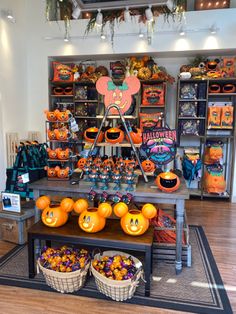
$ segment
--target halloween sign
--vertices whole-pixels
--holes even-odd
[[[134,76],[126,77],[122,84],[123,85],[115,85],[111,78],[106,76],[99,78],[96,83],[96,88],[98,92],[102,95],[104,95],[104,103],[106,108],[109,106],[113,104],[117,105],[120,109],[121,113],[124,114],[130,108],[132,101],[132,95],[136,94],[139,91],[140,87],[140,82],[138,78]],[[118,113],[116,108],[111,108],[110,113],[111,114],[116,114]]]
[[[167,164],[173,160],[174,160],[176,152],[176,147],[177,135],[176,130],[172,130],[168,128],[162,128],[160,129],[155,129],[151,131],[145,131],[142,133],[142,137],[143,143],[141,147],[141,148],[146,154],[149,160],[153,162],[158,165],[163,165]]]

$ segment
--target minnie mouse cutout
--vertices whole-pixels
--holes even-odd
[[[132,101],[132,95],[136,94],[139,91],[140,87],[140,82],[138,78],[134,76],[126,77],[122,84],[123,85],[116,86],[118,85],[115,85],[110,77],[105,76],[99,78],[96,84],[96,88],[98,92],[102,95],[104,95],[104,103],[106,108],[111,105],[113,104],[117,105],[120,109],[121,113],[124,114],[130,108]],[[111,108],[110,113],[112,114],[116,114],[118,113],[116,108]]]

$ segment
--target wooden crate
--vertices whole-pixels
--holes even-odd
[[[23,244],[27,242],[27,231],[34,223],[34,209],[29,209],[19,214],[2,211],[0,211],[0,233],[1,239],[7,241],[19,244]]]

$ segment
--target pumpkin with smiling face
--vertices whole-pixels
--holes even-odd
[[[147,159],[145,160],[141,163],[142,169],[143,167],[144,172],[153,172],[155,169],[155,165],[151,160]]]
[[[141,211],[136,209],[134,209],[128,210],[128,205],[124,206],[122,202],[120,207],[119,204],[120,203],[116,204],[114,210],[115,214],[119,217],[121,217],[120,223],[123,231],[127,234],[133,236],[137,236],[141,235],[145,233],[149,227],[149,219],[156,217],[157,211],[154,205],[150,204],[146,204],[143,206]]]
[[[51,205],[50,207],[50,198],[47,197],[46,202],[45,200],[45,196],[43,196],[38,198],[36,202],[36,206],[40,209],[43,210],[41,217],[42,221],[46,226],[51,227],[59,227],[63,225],[67,222],[69,216],[69,212],[73,211],[73,207],[74,203],[73,200],[69,198],[65,198],[61,201],[60,205]]]
[[[76,213],[80,214],[78,221],[78,223],[81,229],[86,232],[91,233],[95,233],[101,231],[105,226],[106,222],[106,218],[110,216],[112,211],[111,206],[107,203],[101,203],[98,208],[93,208],[95,207],[89,208],[89,207],[88,201],[84,199],[80,199],[76,201],[74,205],[74,209]]]
[[[180,184],[180,180],[178,176],[175,173],[171,172],[161,172],[157,177],[155,181],[155,182],[160,190],[167,193],[173,192],[177,190],[179,188]]]
[[[84,133],[84,139],[88,142],[93,143],[98,133],[98,128],[96,127],[91,127],[87,129],[86,129]],[[101,131],[98,138],[97,142],[99,143],[102,142],[104,135],[105,134]]]
[[[119,128],[114,127],[109,129],[105,132],[105,136],[106,142],[113,144],[121,143],[124,139],[124,132]]]

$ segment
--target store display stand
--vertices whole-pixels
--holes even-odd
[[[110,110],[114,108],[115,109],[118,111],[120,118],[124,127],[129,140],[130,144],[135,156],[139,166],[145,182],[149,182],[148,181],[147,177],[142,167],[140,159],[135,146],[129,133],[128,129],[124,116],[123,116],[119,107],[120,106],[118,106],[114,104],[109,105],[106,110],[95,139],[89,151],[89,152],[88,156],[92,155],[92,153],[97,144],[98,140],[99,137],[103,127],[104,127]]]

